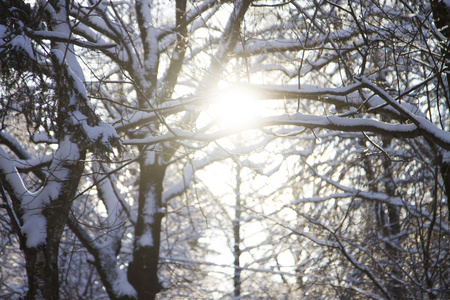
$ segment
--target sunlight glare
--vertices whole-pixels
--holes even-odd
[[[218,94],[213,97],[208,113],[212,119],[216,121],[223,128],[238,128],[250,125],[251,123],[255,121],[259,111],[256,92],[243,87],[231,87],[227,89],[222,89],[217,92]]]

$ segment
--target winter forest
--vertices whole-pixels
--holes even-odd
[[[450,234],[449,230],[450,162],[450,0],[0,0],[0,299],[348,299],[450,299]]]

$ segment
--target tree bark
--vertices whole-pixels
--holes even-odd
[[[128,279],[130,283],[135,289],[139,299],[155,299],[156,295],[162,290],[158,275],[158,268],[160,245],[161,223],[163,216],[162,194],[164,177],[166,166],[160,163],[159,155],[149,149],[140,159],[140,174],[138,204],[138,215],[135,230],[135,236],[133,252],[133,259],[130,263],[128,269]]]

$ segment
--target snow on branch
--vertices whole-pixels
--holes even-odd
[[[321,34],[313,38],[309,37],[299,37],[295,39],[258,40],[252,40],[246,41],[245,46],[239,43],[234,49],[234,54],[251,55],[255,55],[263,53],[293,51],[298,51],[304,49],[314,48],[324,44],[334,38],[343,41],[348,40],[354,37],[358,36],[359,32],[352,30],[339,30],[331,34]],[[354,47],[352,43],[352,50]]]
[[[47,221],[46,219],[42,214],[43,207],[48,204],[44,199],[37,197],[38,193],[31,193],[25,186],[18,172],[9,156],[4,149],[0,146],[0,179],[2,183],[12,200],[13,204],[17,204],[20,209],[18,218],[21,222],[20,226],[21,232],[26,237],[26,246],[30,248],[44,244],[47,236],[47,229],[46,231]]]
[[[391,106],[395,109],[402,115],[406,117],[414,124],[415,124],[422,133],[422,135],[427,136],[427,138],[430,138],[445,149],[450,150],[450,133],[444,130],[438,128],[427,119],[425,117],[416,115],[411,111],[407,109],[401,104],[390,96],[387,92],[377,86],[365,77],[359,77],[355,79],[360,81],[363,85],[371,90],[384,100]]]
[[[28,36],[24,35],[12,34],[7,26],[3,25],[0,25],[0,54],[4,55],[3,52],[12,51],[21,52],[26,55],[29,59],[34,60],[35,56],[33,49],[32,42]]]
[[[118,243],[123,235],[124,227],[122,226],[125,221],[125,214],[130,219],[132,223],[135,223],[136,217],[134,216],[132,211],[116,184],[117,178],[114,173],[117,170],[111,170],[103,163],[95,162],[93,166],[94,171],[93,176],[95,184],[97,187],[99,197],[103,202],[107,210],[108,215],[107,218],[108,225],[114,232],[114,238],[117,240],[111,242]]]
[[[171,128],[171,132],[158,136],[153,136],[140,139],[129,139],[122,142],[126,145],[151,145],[169,141],[189,140],[194,141],[212,142],[218,139],[240,133],[245,130],[254,129],[259,129],[271,126],[285,126],[283,125],[311,128],[320,128],[352,132],[367,131],[397,137],[416,137],[425,133],[419,130],[414,124],[391,124],[369,119],[354,119],[331,116],[327,117],[297,113],[293,115],[285,115],[278,117],[261,118],[256,122],[245,127],[236,128],[225,130],[221,130],[211,133],[192,132],[186,131],[176,128]],[[450,137],[447,142],[450,150]]]
[[[210,165],[214,162],[216,162],[227,158],[231,155],[225,151],[221,147],[211,152],[204,158],[202,160],[188,161],[186,165],[183,170],[182,178],[176,183],[171,186],[163,192],[162,197],[162,203],[166,204],[169,200],[175,197],[183,194],[191,185],[195,177],[195,172],[204,168]]]
[[[23,160],[25,159],[18,159],[14,160],[14,164],[17,169],[23,172],[24,171],[29,171],[35,169],[40,168],[44,166],[48,166],[51,164],[53,157],[52,155],[45,155],[45,156],[29,159]]]
[[[110,247],[106,246],[90,235],[75,218],[71,213],[68,219],[68,225],[89,252],[95,259],[96,264],[98,264],[98,272],[104,284],[109,287],[114,294],[115,297],[129,297],[128,299],[136,299],[136,292],[135,290],[128,281],[125,271],[119,268],[115,251]]]
[[[40,31],[26,31],[27,35],[36,40],[48,40],[56,42],[60,42],[73,44],[84,48],[93,49],[109,48],[116,47],[116,44],[110,43],[95,43],[88,41],[82,40],[78,38],[74,37],[70,34],[60,32]]]
[[[13,192],[14,197],[18,199],[20,198],[24,199],[24,202],[28,203],[32,202],[31,199],[35,198],[35,194],[31,193],[25,186],[13,162],[10,158],[6,151],[0,146],[0,173],[2,177],[2,181],[6,184],[8,188],[8,192]]]

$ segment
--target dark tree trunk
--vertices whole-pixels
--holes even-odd
[[[156,295],[162,290],[158,275],[158,266],[160,245],[161,222],[163,217],[162,208],[162,186],[166,167],[158,163],[158,155],[154,154],[154,159],[152,163],[148,163],[147,155],[153,155],[148,152],[141,158],[140,165],[141,169],[140,173],[138,206],[138,217],[135,229],[135,237],[133,255],[133,259],[130,263],[128,269],[128,279],[130,283],[135,289],[139,299],[155,299]]]
[[[240,250],[241,240],[240,231],[241,223],[240,218],[241,220],[241,178],[239,162],[236,162],[237,169],[236,172],[235,201],[235,218],[233,221],[234,248],[234,279],[233,277],[234,285],[234,297],[239,298],[241,294],[241,268],[240,264],[241,248]]]
[[[28,292],[25,299],[43,299],[54,300],[59,299],[59,281],[58,258],[59,239],[55,238],[47,239],[47,245],[42,245],[36,248],[26,248],[24,251],[26,262],[26,267],[28,279]]]

